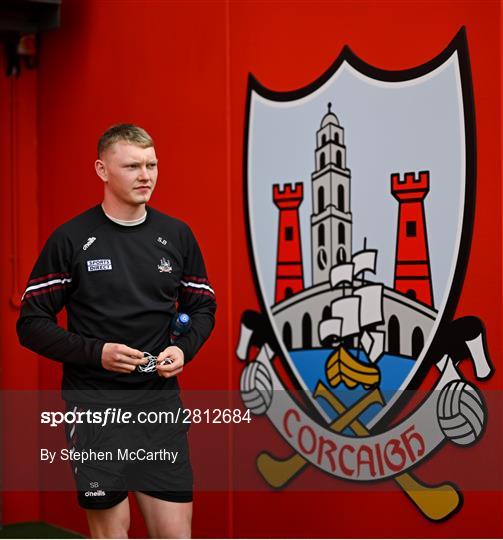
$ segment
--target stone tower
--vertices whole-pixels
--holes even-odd
[[[424,200],[429,190],[429,171],[422,171],[417,177],[413,172],[405,173],[402,181],[399,174],[391,174],[391,192],[399,204],[394,284],[394,289],[429,306],[433,306],[433,300],[431,276],[427,235],[424,208]]]
[[[331,109],[331,103],[328,103],[328,112],[324,115],[319,129],[316,134],[315,169],[311,176],[312,182],[311,244],[312,248],[312,277],[313,285],[329,280],[330,269],[338,264],[350,261],[352,256],[352,216],[350,210],[350,187],[351,173],[346,164],[346,147],[344,141],[344,130],[339,123],[338,119]]]
[[[304,286],[300,229],[299,214],[299,208],[303,198],[303,186],[301,182],[294,185],[287,184],[281,189],[278,184],[273,184],[273,200],[279,211],[279,216],[275,292],[275,304],[303,290]]]

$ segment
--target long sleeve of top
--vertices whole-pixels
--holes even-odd
[[[190,361],[209,336],[213,328],[216,305],[214,292],[209,282],[200,249],[192,232],[187,224],[148,207],[146,222],[132,227],[122,226],[108,219],[99,205],[59,227],[48,240],[30,276],[23,298],[17,329],[21,344],[42,355],[63,363],[63,398],[66,390],[78,390],[80,400],[96,402],[96,396],[86,399],[85,391],[134,389],[144,402],[147,398],[144,391],[178,387],[176,380],[159,377],[156,372],[124,374],[105,370],[100,363],[104,343],[122,343],[136,349],[157,355],[169,345],[169,325],[178,308],[191,316],[191,329],[175,343],[184,353],[186,363]],[[68,329],[57,326],[56,315],[64,306],[67,312]]]
[[[208,280],[201,252],[191,230],[187,229],[184,233],[188,236],[184,243],[189,246],[184,256],[184,273],[182,277],[178,300],[179,304],[179,311],[189,314],[192,322],[190,332],[177,338],[175,345],[183,350],[186,363],[191,360],[207,338],[213,329],[216,304],[214,298],[214,292]]]
[[[48,358],[63,362],[78,364],[100,364],[104,341],[92,338],[87,338],[58,326],[56,316],[65,306],[72,283],[72,274],[71,270],[72,250],[70,241],[61,230],[57,230],[47,241],[33,269],[23,296],[21,313],[17,325],[17,332],[21,344],[33,351]]]

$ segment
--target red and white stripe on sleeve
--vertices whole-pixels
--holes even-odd
[[[73,281],[69,273],[52,273],[30,280],[28,283],[27,287],[22,296],[22,301],[23,301],[31,297],[46,294],[65,287]]]
[[[183,292],[188,293],[204,295],[210,296],[214,298],[215,294],[207,279],[205,278],[194,276],[187,276],[183,275],[180,283],[184,290]]]

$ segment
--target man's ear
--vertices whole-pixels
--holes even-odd
[[[97,174],[101,179],[104,182],[108,182],[108,177],[106,167],[103,161],[99,159],[98,158],[95,162],[95,170]]]

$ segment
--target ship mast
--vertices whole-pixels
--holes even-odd
[[[357,359],[359,362],[360,358],[361,340],[361,331],[358,335],[357,348]],[[364,237],[363,246],[363,251],[366,251],[367,245],[367,237]],[[365,281],[365,270],[363,270],[362,275],[362,286],[364,285]]]

